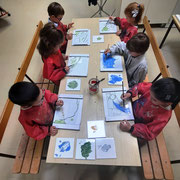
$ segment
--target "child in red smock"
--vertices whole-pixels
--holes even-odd
[[[39,89],[35,84],[28,82],[18,82],[11,87],[9,91],[9,99],[15,104],[17,104],[21,106],[20,114],[19,116],[19,120],[23,127],[27,135],[35,139],[35,140],[39,140],[43,139],[47,136],[52,136],[56,135],[58,130],[57,130],[55,126],[52,126],[52,124],[55,108],[56,106],[60,106],[64,105],[62,100],[58,100],[58,98],[57,94],[53,94],[48,90]]]
[[[63,42],[64,37],[62,32],[59,30],[57,30],[53,23],[47,23],[44,27],[40,32],[40,41],[37,47],[44,63],[43,72],[43,77],[52,81],[58,86],[60,82],[61,79],[68,73],[69,69],[65,62],[68,58],[67,56],[63,56],[60,50],[60,48]]]
[[[116,35],[120,36],[121,41],[124,41],[125,43],[129,40],[136,34],[137,34],[138,30],[137,26],[138,24],[141,20],[142,15],[144,11],[144,6],[143,4],[139,4],[135,2],[131,3],[126,7],[126,8],[124,12],[126,17],[127,18],[114,17],[110,16],[109,19],[113,20],[116,25],[119,26],[120,31],[117,31]]]
[[[135,124],[131,126],[129,122],[127,121],[126,120],[120,123],[120,129],[123,131],[130,132],[132,135],[145,140],[151,140],[155,138],[163,129],[171,118],[172,111],[179,102],[180,100],[180,82],[177,80],[173,78],[163,78],[153,83],[140,83],[136,85],[131,89],[127,91],[127,93],[122,96],[122,99],[125,99],[139,95],[141,95],[140,98],[133,103],[133,108],[135,119]]]

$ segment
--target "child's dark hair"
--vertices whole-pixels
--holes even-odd
[[[173,103],[172,105],[172,109],[174,109],[179,102],[180,100],[180,81],[174,78],[163,78],[159,80],[154,82],[151,87],[151,91],[154,93],[155,98],[156,98],[160,101],[165,102],[169,102]]]
[[[144,11],[144,6],[143,4],[139,4],[136,2],[132,2],[134,3],[131,3],[125,8],[124,13],[126,15],[129,17],[133,17],[135,18],[135,22],[137,25],[140,21],[141,23],[141,18]]]
[[[8,94],[10,100],[15,104],[17,104],[21,106],[31,106],[34,101],[36,100],[40,93],[40,92],[39,88],[35,84],[28,82],[22,81],[24,82],[18,82],[11,86],[11,87]]]
[[[59,15],[64,15],[65,13],[65,12],[63,8],[60,4],[56,2],[52,2],[48,7],[48,12],[49,16],[55,15],[53,16],[57,17]]]
[[[149,46],[150,43],[149,38],[145,33],[139,32],[141,33],[138,33],[135,35],[127,42],[126,46],[129,51],[138,53],[143,54],[148,50]]]
[[[37,47],[38,50],[42,57],[46,58],[50,55],[54,53],[54,49],[56,46],[61,44],[64,40],[64,36],[62,32],[55,27],[53,23],[50,22],[46,24],[45,25],[41,30],[40,33],[40,41]]]

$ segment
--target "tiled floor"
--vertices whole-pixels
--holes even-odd
[[[0,75],[1,79],[0,80],[1,88],[0,95],[1,99],[0,104],[0,112],[1,112],[6,101],[8,89],[14,81],[16,74],[28,48],[37,24],[39,20],[43,20],[44,23],[47,22],[47,14],[46,9],[51,0],[33,0],[29,1],[23,0],[1,0],[1,6],[11,12],[11,17],[5,17],[0,19]],[[56,179],[67,180],[77,180],[104,179],[102,180],[110,179],[114,180],[118,179],[125,180],[127,179],[132,180],[139,180],[143,179],[142,176],[141,168],[120,168],[88,166],[48,164],[42,161],[40,173],[37,175],[17,175],[11,174],[13,159],[4,158],[0,158],[0,179],[5,180],[47,180],[51,179],[56,180]],[[169,69],[173,77],[175,77],[180,80],[180,50],[180,35],[177,29],[173,27],[162,49],[163,54],[170,68]],[[2,142],[0,146],[0,153],[15,154],[16,152],[18,143],[22,132],[22,128],[17,119],[19,111],[19,107],[15,106],[11,116]],[[164,131],[164,134],[171,160],[175,160],[180,159],[180,142],[178,141],[180,138],[180,130],[177,124],[174,114]],[[72,18],[89,17],[95,12],[97,7],[89,6],[82,1],[67,0],[69,1],[60,1],[63,5],[66,11],[64,22],[66,23],[70,22]],[[32,59],[28,72],[28,73],[35,81],[38,77],[42,66],[41,58],[36,50]],[[159,72],[159,70],[151,48],[151,46],[146,55],[148,61],[149,71],[149,79],[153,80]],[[153,28],[153,31],[159,44],[166,32],[166,28]],[[175,176],[175,180],[180,180],[180,164],[175,164],[173,168]],[[110,12],[119,4],[115,1],[106,5],[106,10]],[[104,177],[105,172],[110,172]],[[115,13],[119,14],[118,9]],[[83,10],[86,8],[87,11]]]

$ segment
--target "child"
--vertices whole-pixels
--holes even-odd
[[[138,29],[137,28],[138,23],[141,21],[141,18],[144,11],[144,6],[143,4],[139,4],[135,2],[131,3],[126,7],[126,8],[124,12],[126,17],[127,18],[123,18],[115,17],[117,18],[110,16],[109,19],[113,20],[116,25],[118,25],[120,30],[118,31],[117,31],[116,35],[120,36],[121,41],[124,41],[125,43],[129,40],[136,34],[137,34]]]
[[[105,55],[108,55],[108,53],[112,54],[119,54],[123,56],[124,56],[125,64],[129,86],[130,87],[138,83],[143,82],[147,73],[147,65],[144,53],[146,52],[149,47],[149,39],[147,35],[143,33],[138,33],[130,39],[126,44],[123,42],[119,42],[115,45],[104,51]]]
[[[120,128],[122,131],[126,131],[131,133],[132,135],[145,140],[151,140],[155,138],[162,130],[166,125],[170,119],[171,117],[172,111],[179,102],[180,100],[180,82],[177,80],[173,78],[163,78],[153,83],[140,83],[129,90],[127,92],[121,99],[125,99],[139,95],[141,95],[140,98],[133,103],[133,108],[135,119],[135,124],[131,126],[129,122],[125,121],[121,122],[120,124]]]
[[[63,106],[63,102],[62,100],[58,100],[58,96],[57,95],[52,93],[48,90],[39,89],[35,84],[28,82],[19,82],[17,83],[16,83],[10,88],[9,93],[9,99],[15,104],[17,104],[21,106],[20,114],[19,116],[19,120],[27,134],[29,136],[37,140],[40,140],[44,138],[49,135],[51,136],[55,136],[56,135],[58,130],[57,130],[55,126],[52,126],[53,117],[54,115],[54,111],[56,106]]]
[[[54,24],[57,28],[57,29],[62,31],[65,38],[63,43],[61,47],[61,52],[64,53],[66,52],[67,42],[67,41],[72,39],[72,33],[68,34],[67,35],[67,31],[71,28],[72,28],[72,27],[74,23],[71,23],[67,25],[64,25],[61,21],[65,13],[64,9],[63,8],[59,3],[55,2],[51,3],[48,7],[49,21],[49,22],[53,22]]]
[[[44,63],[43,72],[43,77],[52,81],[58,86],[60,82],[61,79],[68,73],[69,69],[68,65],[67,67],[65,61],[67,58],[68,57],[63,57],[59,48],[63,42],[63,33],[59,30],[57,30],[53,23],[47,23],[44,27],[40,32],[40,41],[37,47]]]

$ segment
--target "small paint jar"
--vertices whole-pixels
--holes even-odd
[[[98,92],[99,90],[99,84],[100,83],[96,84],[98,80],[99,79],[93,78],[92,77],[89,81],[89,92],[90,94],[94,94]]]

